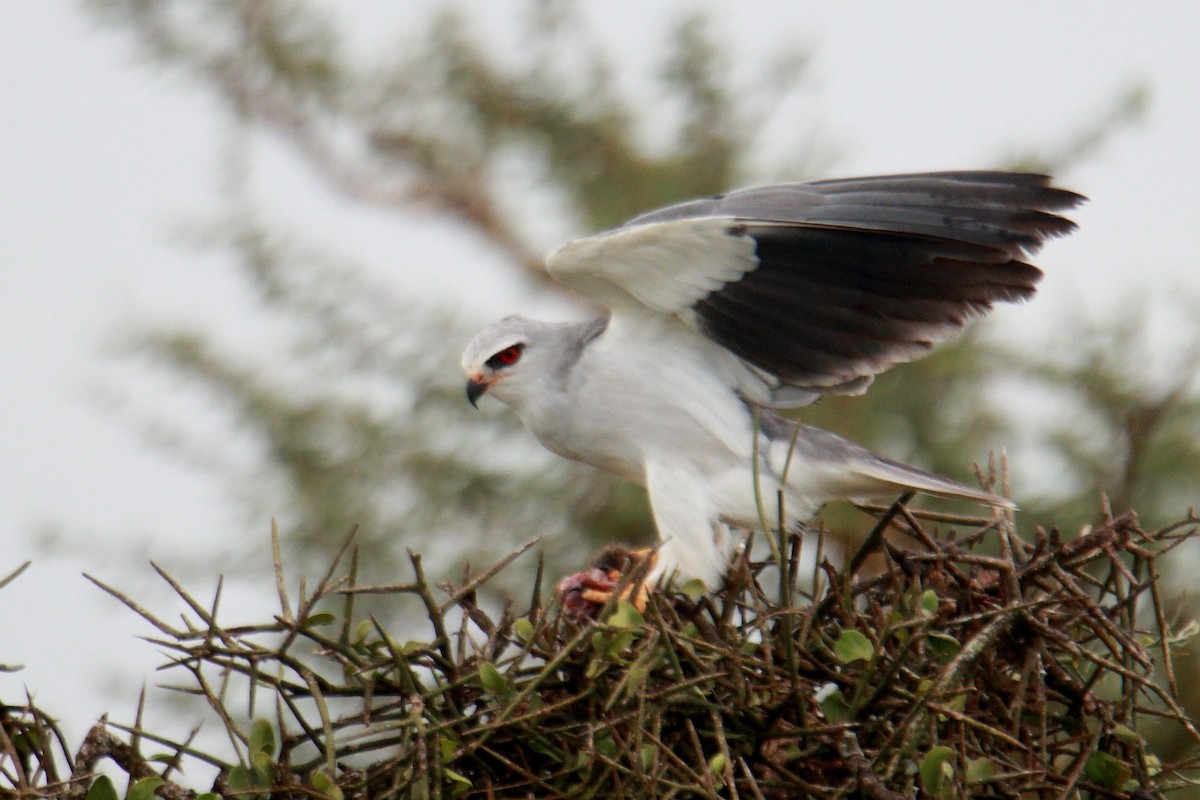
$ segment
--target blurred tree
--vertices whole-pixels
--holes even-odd
[[[755,138],[773,110],[799,93],[806,59],[798,53],[762,58],[752,92],[735,92],[723,49],[701,16],[683,18],[666,46],[653,101],[633,102],[618,88],[618,54],[604,51],[570,3],[530,0],[516,52],[497,52],[465,16],[435,12],[393,63],[359,65],[349,52],[334,15],[311,3],[258,0],[86,0],[95,13],[135,35],[144,53],[211,86],[245,131],[270,131],[334,188],[360,203],[400,211],[420,210],[454,220],[505,258],[531,293],[552,292],[541,268],[542,231],[528,219],[530,202],[558,204],[564,233],[594,231],[673,200],[716,192],[747,181],[800,179],[815,166],[798,160],[762,175],[749,168],[763,144]],[[402,543],[425,551],[440,571],[458,568],[464,551],[483,561],[535,533],[582,532],[587,536],[559,537],[549,553],[573,566],[602,540],[645,538],[650,528],[641,490],[546,454],[504,413],[484,421],[467,417],[457,366],[458,349],[487,321],[426,307],[398,282],[383,287],[342,262],[354,254],[323,255],[261,219],[235,168],[228,218],[219,222],[208,242],[229,249],[266,312],[292,323],[288,369],[275,371],[219,346],[207,331],[150,330],[137,340],[137,350],[221,400],[234,426],[260,443],[261,469],[239,479],[242,496],[279,517],[294,543],[319,549],[356,523],[365,541]],[[1084,523],[1098,490],[1108,490],[1120,506],[1140,498],[1166,502],[1165,487],[1186,486],[1198,463],[1196,447],[1171,434],[1196,421],[1195,385],[1185,380],[1164,394],[1149,394],[1114,361],[1129,352],[1093,336],[1063,362],[1013,356],[984,341],[977,331],[923,361],[884,375],[864,398],[829,400],[800,415],[895,457],[967,479],[967,462],[1012,439],[1021,416],[993,400],[996,379],[1014,374],[1064,389],[1093,422],[1089,432],[1069,421],[1054,440],[1070,492],[1020,500],[1065,525]],[[1020,162],[1052,169],[1085,156],[1116,127],[1137,119],[1146,97],[1135,89],[1053,156],[1021,155]],[[503,179],[515,170],[536,176],[544,197],[514,197]],[[372,546],[374,571],[385,574],[400,546]],[[1097,463],[1119,443],[1123,467],[1113,470]],[[1068,514],[1051,517],[1049,501]]]
[[[1105,495],[1114,511],[1138,510],[1144,528],[1167,525],[1170,515],[1200,504],[1200,345],[1200,326],[1192,313],[1197,299],[1178,293],[1173,306],[1160,303],[1152,310],[1147,299],[1130,298],[1122,309],[1095,320],[1074,320],[1039,352],[996,352],[995,372],[1006,372],[1054,399],[1049,407],[1058,409],[1039,438],[1040,445],[1061,468],[1061,478],[1031,497],[1026,506],[1030,516],[1040,520],[1091,521],[1097,496]],[[1151,336],[1155,327],[1171,331],[1169,337]]]
[[[330,187],[367,208],[428,214],[460,225],[465,238],[487,243],[531,295],[556,292],[542,272],[541,255],[550,238],[594,231],[659,205],[752,182],[802,179],[826,164],[763,158],[758,134],[781,105],[803,99],[804,54],[761,55],[747,91],[735,91],[725,51],[701,15],[683,18],[666,44],[651,99],[634,100],[620,85],[620,54],[605,50],[569,1],[528,0],[516,47],[498,47],[465,16],[433,12],[385,63],[360,63],[341,34],[334,4],[261,0],[83,0],[97,16],[134,36],[143,54],[208,86],[236,121],[228,209],[202,240],[237,263],[266,318],[286,323],[286,364],[269,364],[221,343],[212,330],[144,329],[133,352],[192,384],[227,412],[229,441],[248,436],[258,447],[254,467],[225,477],[256,515],[275,515],[296,551],[325,559],[332,541],[359,524],[365,582],[390,579],[405,545],[421,550],[435,575],[453,575],[465,559],[485,563],[535,534],[549,534],[550,575],[574,568],[603,541],[646,539],[651,530],[641,490],[544,452],[507,412],[476,419],[466,406],[457,365],[461,345],[490,320],[433,307],[407,292],[403,275],[385,285],[364,276],[353,252],[327,253],[262,215],[239,158],[255,157],[243,141],[265,134],[292,151]],[[1066,322],[1062,340],[1033,353],[1015,353],[988,340],[983,325],[924,360],[883,375],[863,398],[829,398],[799,416],[897,458],[969,481],[969,462],[1019,439],[1056,469],[1052,479],[1017,484],[1022,525],[1055,524],[1069,534],[1093,519],[1097,493],[1106,492],[1116,512],[1136,506],[1148,526],[1174,518],[1200,498],[1200,395],[1196,383],[1200,333],[1193,313],[1176,322],[1169,381],[1147,379],[1155,354],[1142,334],[1152,315],[1123,309],[1100,322]],[[1015,152],[1004,166],[1058,171],[1092,154],[1111,133],[1141,118],[1147,93],[1139,88],[1117,95],[1111,106],[1054,149]],[[1184,695],[1194,695],[1196,670],[1179,667]],[[829,523],[845,532],[865,525],[835,515]],[[513,174],[541,190],[513,195]],[[1028,411],[1036,408],[1041,424],[1030,442]],[[441,268],[397,256],[408,270]]]
[[[336,19],[299,3],[92,0],[87,7],[134,33],[146,53],[211,85],[246,131],[268,130],[294,149],[332,186],[354,200],[386,208],[423,211],[451,218],[494,247],[532,292],[551,291],[521,199],[507,196],[502,177],[513,169],[536,173],[545,192],[566,209],[564,228],[581,232],[616,224],[641,211],[689,196],[713,193],[745,180],[754,137],[780,96],[795,92],[805,60],[793,54],[765,66],[754,101],[736,101],[720,51],[700,16],[683,19],[665,48],[657,100],[651,109],[625,100],[615,85],[613,63],[567,3],[529,2],[520,53],[500,55],[488,49],[478,31],[455,13],[436,13],[404,49],[399,63],[356,68],[337,34]],[[364,541],[399,542],[420,548],[442,569],[456,568],[465,550],[481,561],[507,550],[515,540],[570,529],[587,535],[561,538],[550,551],[576,565],[599,541],[645,539],[651,530],[642,490],[544,453],[507,413],[482,422],[468,417],[457,367],[459,350],[486,321],[425,307],[400,286],[371,285],[360,272],[263,223],[235,162],[228,216],[214,225],[204,244],[225,248],[241,267],[265,312],[294,322],[289,370],[271,371],[219,346],[207,332],[153,329],[137,336],[134,349],[158,365],[192,380],[230,412],[231,423],[259,443],[261,469],[235,480],[257,511],[279,515],[293,542],[324,552],[331,538],[357,523]],[[374,567],[383,573],[402,548],[378,546]],[[654,148],[647,139],[669,126],[670,142]]]

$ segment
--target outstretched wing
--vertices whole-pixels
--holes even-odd
[[[876,373],[925,355],[935,343],[956,334],[970,317],[988,311],[995,302],[1022,300],[1032,295],[1042,272],[1026,260],[1049,238],[1069,233],[1076,226],[1056,213],[1077,205],[1084,197],[1053,186],[1045,175],[982,171],[883,176],[758,187],[683,203],[644,214],[617,228],[565,244],[547,259],[552,276],[608,305],[615,314],[656,312],[675,315],[736,356],[766,383],[772,404],[801,405],[824,393],[858,394],[865,391]]]

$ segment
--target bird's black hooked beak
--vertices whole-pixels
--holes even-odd
[[[468,379],[466,386],[466,397],[473,407],[478,408],[477,400],[488,390],[490,384],[483,382],[476,381],[472,379]]]

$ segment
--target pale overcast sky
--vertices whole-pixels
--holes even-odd
[[[129,389],[137,408],[174,412],[196,404],[169,391],[147,397],[135,369],[115,362],[105,347],[129,321],[190,320],[248,338],[243,347],[254,350],[254,328],[238,321],[251,310],[229,266],[179,246],[172,233],[218,209],[221,160],[230,122],[204,90],[179,75],[163,76],[137,57],[127,37],[99,27],[67,0],[0,0],[0,155],[0,371],[0,576],[31,557],[32,569],[0,594],[0,663],[26,663],[24,672],[0,676],[0,697],[12,704],[26,685],[78,735],[103,710],[129,720],[135,699],[122,685],[116,698],[98,692],[112,669],[153,682],[158,655],[132,638],[148,631],[78,576],[85,569],[165,602],[144,576],[147,557],[186,571],[188,555],[206,551],[223,538],[261,537],[266,566],[268,519],[247,525],[212,479],[144,443],[127,416],[106,409]],[[1048,273],[1037,302],[999,315],[1016,337],[1050,330],[1075,308],[1101,316],[1137,292],[1200,293],[1193,261],[1200,250],[1200,55],[1200,10],[1191,2],[883,2],[759,2],[705,3],[736,55],[746,59],[793,44],[810,48],[815,58],[807,78],[815,100],[779,117],[769,134],[773,152],[789,153],[791,130],[818,133],[840,153],[829,175],[993,166],[1014,151],[1061,143],[1130,85],[1144,84],[1152,94],[1146,123],[1118,135],[1060,181],[1091,196],[1075,236],[1053,244],[1039,261]],[[439,223],[360,211],[325,193],[286,152],[278,152],[263,167],[277,184],[263,196],[277,214],[369,267],[448,301],[502,313],[521,300],[480,252]],[[671,13],[697,4],[596,0],[582,5],[628,65],[622,81],[642,92]],[[417,9],[441,4],[360,0],[336,3],[365,50],[382,48],[409,25]],[[488,25],[504,36],[513,2],[487,3]],[[432,262],[436,246],[441,270],[414,276],[399,267]],[[55,531],[53,553],[34,543],[45,531]],[[471,297],[461,297],[462,275],[472,270]],[[151,543],[127,565],[131,542]],[[251,617],[270,612],[247,595]],[[447,364],[447,379],[458,382],[457,364]]]

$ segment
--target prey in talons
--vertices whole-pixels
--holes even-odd
[[[651,587],[647,581],[657,562],[657,548],[630,549],[619,545],[609,545],[598,554],[589,568],[567,576],[560,580],[556,587],[556,592],[568,617],[578,622],[596,620],[615,593],[619,600],[627,600],[640,612],[645,610]]]

